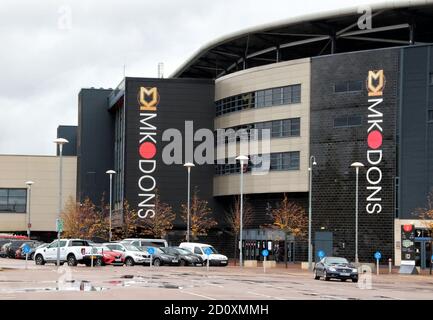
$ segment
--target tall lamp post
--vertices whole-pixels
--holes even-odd
[[[192,168],[196,165],[192,164],[194,163],[188,162],[183,165],[187,168],[188,177],[187,180],[187,230],[186,241],[189,242],[190,242],[190,198],[190,188],[191,190],[190,182],[191,168]]]
[[[248,163],[248,157],[244,155],[240,155],[235,159],[240,162],[240,223],[239,244],[239,249],[240,255],[239,253],[240,261],[240,266],[242,269],[243,265],[243,250],[242,246],[243,236],[243,179],[244,165]]]
[[[355,162],[351,164],[351,167],[354,167],[356,170],[356,189],[355,194],[356,192],[355,209],[355,263],[359,263],[358,250],[358,211],[359,183],[359,169],[365,166],[361,163],[359,162]]]
[[[116,174],[116,171],[112,170],[105,171],[107,172],[105,173],[108,174],[110,178],[110,183],[109,204],[109,242],[113,241],[112,240],[112,179],[114,174]]]
[[[56,226],[57,228],[57,267],[61,266],[60,265],[60,237],[61,233],[60,226],[61,217],[62,205],[62,188],[63,162],[62,156],[63,150],[63,145],[69,142],[69,141],[63,138],[57,138],[52,142],[56,143],[59,148],[59,189],[58,210],[58,214]]]
[[[28,211],[27,209],[28,214],[27,229],[27,235],[30,240],[31,232],[31,186],[35,183],[32,181],[28,181],[24,183],[27,185],[28,202],[27,200],[28,206]]]
[[[309,170],[309,209],[308,230],[308,268],[311,272],[312,268],[312,259],[313,261],[312,254],[312,176],[313,166],[316,166],[317,164],[315,156],[312,155],[310,158],[308,172]]]

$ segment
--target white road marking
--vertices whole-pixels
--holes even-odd
[[[216,300],[218,299],[214,298],[203,295],[191,292],[184,290],[182,290],[182,292],[188,294],[196,296],[210,300]]]
[[[247,293],[258,296],[260,296],[272,299],[279,300],[285,300],[285,299],[280,297],[276,297],[272,296],[259,293],[254,292],[252,291],[248,291]]]

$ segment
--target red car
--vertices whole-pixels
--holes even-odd
[[[103,261],[103,265],[118,265],[123,266],[125,262],[125,258],[124,254],[118,252],[112,251],[112,250],[105,246],[103,248],[102,246]]]

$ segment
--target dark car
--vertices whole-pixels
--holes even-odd
[[[179,265],[179,261],[176,255],[168,254],[161,250],[161,248],[152,247],[150,247],[154,249],[154,253],[152,255],[152,263],[154,266],[171,265]],[[151,248],[149,247],[141,247],[141,248],[144,252],[148,252],[148,248]]]
[[[315,280],[319,280],[322,276],[328,282],[331,278],[340,279],[343,281],[350,279],[354,282],[358,282],[358,272],[357,268],[353,265],[349,263],[347,259],[339,257],[325,257],[315,265],[314,270],[314,274]]]
[[[8,258],[16,258],[16,251],[27,241],[23,240],[12,240],[10,245],[8,246],[6,250],[6,254]]]
[[[200,255],[194,254],[191,251],[177,247],[167,247],[165,248],[160,248],[164,253],[176,256],[178,258],[180,266],[184,266],[188,265],[193,266],[203,266],[203,260]]]
[[[15,257],[18,259],[25,259],[27,255],[22,252],[23,248],[26,244],[30,247],[30,251],[28,254],[29,261],[34,259],[34,254],[37,248],[45,244],[39,241],[29,240],[31,241],[26,241],[22,243],[18,249],[16,250]]]

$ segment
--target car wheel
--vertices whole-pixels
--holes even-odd
[[[156,258],[155,260],[154,258],[153,265],[157,267],[158,267],[162,265],[161,261],[159,260],[161,259]]]
[[[134,266],[135,262],[134,261],[131,257],[127,257],[129,258],[126,258],[125,263],[126,266]]]
[[[102,258],[97,258],[94,262],[94,266],[100,267],[101,265],[102,267],[103,261],[102,263]]]
[[[327,276],[327,271],[324,271],[324,275],[325,281],[329,281],[330,279],[331,278]]]
[[[70,254],[67,258],[67,262],[68,266],[75,266],[77,265],[77,261],[74,255],[72,254]]]
[[[182,266],[186,266],[186,261],[182,259],[181,258],[179,265]]]
[[[316,269],[314,272],[314,279],[316,280],[320,280],[320,276],[318,274]]]
[[[38,265],[44,265],[45,263],[45,262],[42,255],[41,256],[40,254],[36,256],[35,260],[35,264]]]
[[[354,283],[357,283],[358,281],[358,279],[352,279],[353,284]]]

